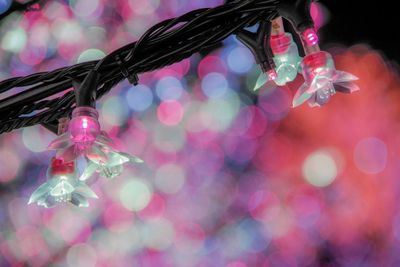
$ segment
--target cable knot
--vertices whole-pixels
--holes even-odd
[[[115,57],[118,65],[119,65],[122,75],[127,79],[128,79],[129,82],[135,86],[139,84],[138,83],[139,79],[137,74],[135,73],[130,73],[125,63],[126,63],[119,55],[115,55],[117,56]]]

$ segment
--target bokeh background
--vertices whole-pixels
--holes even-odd
[[[143,158],[146,164],[128,166],[120,177],[110,181],[98,179],[91,186],[101,198],[91,202],[91,207],[83,210],[66,204],[48,210],[27,204],[30,195],[45,179],[45,173],[52,154],[45,147],[56,136],[39,126],[22,129],[0,136],[0,266],[72,266],[77,267],[106,266],[213,266],[217,267],[328,266],[400,266],[400,210],[397,206],[400,188],[400,143],[399,134],[400,96],[395,37],[378,35],[373,29],[390,26],[381,21],[369,19],[368,13],[356,15],[348,2],[344,7],[339,1],[324,1],[313,5],[313,16],[321,34],[322,47],[333,55],[338,69],[345,70],[358,76],[361,91],[351,95],[335,95],[326,107],[310,109],[307,105],[291,110],[292,96],[303,81],[301,77],[286,87],[265,86],[257,94],[251,90],[260,71],[250,52],[233,37],[228,38],[222,47],[207,55],[197,55],[164,69],[140,75],[140,85],[133,87],[124,81],[98,103],[102,127],[114,138],[125,151]],[[158,21],[182,14],[193,9],[221,4],[218,0],[114,0],[72,0],[68,1],[49,1],[42,11],[11,15],[0,24],[0,79],[43,71],[102,57],[120,46],[138,39],[143,32]],[[7,9],[9,1],[3,0],[0,4],[0,12]],[[0,95],[1,99],[17,91]]]

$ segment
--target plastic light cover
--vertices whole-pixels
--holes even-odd
[[[275,83],[280,86],[284,85],[288,82],[293,81],[296,77],[299,70],[299,66],[302,58],[299,56],[298,49],[292,38],[292,36],[289,32],[284,34],[276,35],[271,36],[271,48],[274,54],[273,60],[276,66],[277,78],[275,79]]]
[[[360,89],[359,87],[351,82],[359,79],[357,77],[349,73],[343,71],[339,71],[335,69],[334,63],[331,55],[327,52],[319,51],[306,56],[301,63],[302,71],[305,82],[298,90],[293,100],[293,107],[297,107],[307,101],[311,107],[321,106],[327,103],[332,95],[333,95],[338,91],[344,93],[351,93]]]
[[[255,91],[259,89],[263,86],[268,82],[270,81],[274,81],[277,77],[277,74],[275,70],[273,69],[274,70],[270,70],[266,73],[262,72],[259,76],[257,80],[253,90]]]
[[[123,170],[123,165],[126,163],[143,163],[143,160],[139,158],[117,150],[114,147],[114,143],[108,136],[105,132],[102,132],[96,140],[94,146],[94,151],[98,152],[94,154],[87,154],[87,161],[88,163],[80,178],[80,180],[84,181],[88,179],[96,172],[100,173],[100,176],[110,179],[120,175]]]
[[[78,207],[89,207],[88,198],[98,198],[96,194],[83,182],[79,181],[75,167],[75,162],[66,162],[62,159],[57,158],[53,158],[47,172],[48,181],[37,188],[32,194],[29,200],[28,204],[36,203],[37,205],[49,208],[54,206],[58,203],[62,203],[69,202]]]

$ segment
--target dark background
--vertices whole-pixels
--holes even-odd
[[[322,29],[324,42],[338,42],[343,44],[349,46],[359,43],[365,43],[370,44],[372,48],[382,51],[388,60],[392,60],[400,64],[400,31],[399,29],[400,23],[399,1],[368,1],[322,0],[319,2],[326,6],[331,14],[330,21]]]

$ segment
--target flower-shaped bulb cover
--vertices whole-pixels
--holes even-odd
[[[266,72],[262,72],[259,76],[253,89],[255,91],[256,91],[266,84],[266,83],[270,81],[274,81],[277,77],[278,76],[275,70],[276,69],[273,69],[268,71],[265,73]]]
[[[54,206],[59,203],[69,202],[79,207],[88,207],[89,205],[87,198],[97,198],[97,195],[84,183],[78,180],[77,174],[75,170],[75,162],[66,162],[62,159],[56,158],[52,158],[51,163],[48,169],[47,174],[48,181],[43,184],[33,192],[29,200],[28,204],[37,203],[37,205],[49,208]]]
[[[272,35],[270,39],[271,48],[274,55],[273,59],[276,66],[277,78],[274,80],[277,85],[282,86],[289,82],[293,81],[296,77],[298,73],[300,64],[302,59],[299,55],[298,49],[290,33],[283,33],[285,34]]]
[[[332,57],[328,52],[319,51],[308,55],[304,58],[301,64],[302,72],[305,82],[298,90],[293,100],[293,107],[296,107],[307,101],[311,107],[317,106],[321,106],[327,103],[332,95],[333,95],[338,91],[344,93],[351,93],[360,89],[359,87],[352,82],[359,79],[355,76],[346,72],[336,70],[334,64]]]
[[[71,121],[69,123],[68,131],[58,137],[49,144],[48,149],[53,150],[57,150],[57,156],[67,162],[72,161],[79,157],[81,155],[92,155],[97,157],[101,156],[105,161],[105,155],[99,153],[94,144],[100,133],[100,125],[98,121],[98,113],[94,108],[88,107],[78,107],[73,112]]]
[[[83,173],[80,178],[82,181],[89,179],[95,172],[99,172],[101,176],[110,179],[120,175],[122,173],[124,164],[129,162],[134,163],[143,163],[143,160],[139,158],[117,150],[113,141],[105,132],[101,132],[101,133],[95,142],[95,146],[100,150],[102,154],[106,156],[106,160],[103,159],[103,157],[88,157],[88,163]]]
[[[112,178],[120,174],[123,170],[122,165],[127,162],[132,162],[139,163],[144,162],[138,158],[119,151],[115,147],[114,143],[105,131],[100,131],[100,126],[97,120],[97,113],[95,109],[88,107],[83,107],[74,110],[72,118],[69,124],[68,132],[61,135],[50,143],[48,148],[52,150],[57,150],[57,156],[67,162],[76,160],[79,157],[83,156],[87,161],[86,166],[81,175],[79,180],[84,181],[90,178],[95,172],[99,172],[103,177]]]

